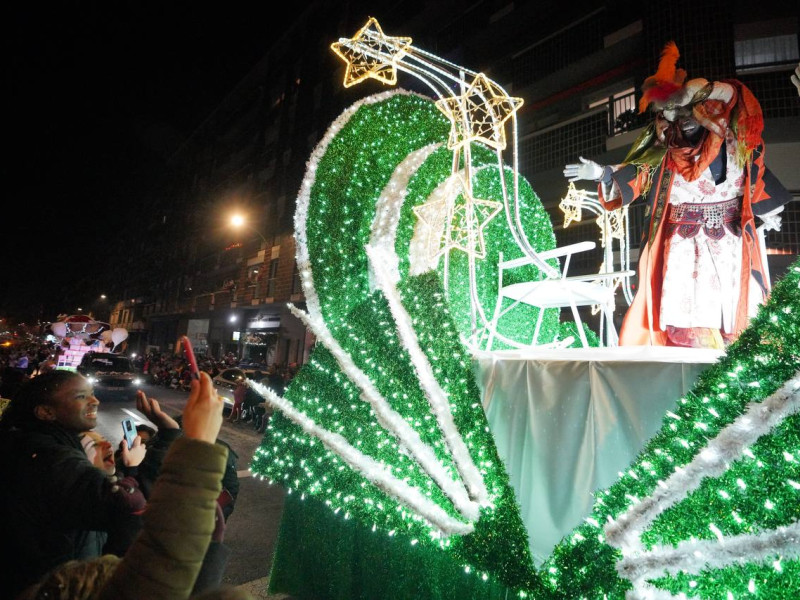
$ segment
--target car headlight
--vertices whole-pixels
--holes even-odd
[[[142,381],[141,379],[137,378],[133,380],[133,385],[137,386],[141,385]]]
[[[87,378],[88,382],[92,384],[97,383],[97,378],[90,376]]]

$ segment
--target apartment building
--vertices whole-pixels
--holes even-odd
[[[294,258],[293,217],[295,199],[311,150],[342,110],[362,97],[385,88],[373,80],[345,90],[341,84],[344,66],[328,47],[341,36],[351,36],[373,15],[389,35],[412,36],[414,45],[489,76],[526,102],[518,114],[520,173],[528,179],[549,212],[560,244],[599,237],[593,218],[564,229],[558,204],[567,189],[562,166],[583,156],[605,164],[619,162],[646,121],[636,110],[641,82],[655,71],[663,44],[674,39],[682,53],[679,63],[693,77],[712,79],[737,78],[746,83],[760,100],[766,119],[767,164],[796,198],[786,209],[781,232],[770,232],[766,240],[772,277],[778,277],[800,252],[800,162],[800,97],[788,78],[800,60],[797,14],[784,2],[743,3],[674,1],[669,3],[605,2],[567,6],[553,0],[521,2],[487,0],[469,3],[405,1],[384,3],[313,1],[272,40],[263,58],[173,156],[169,169],[143,202],[141,227],[147,234],[130,241],[121,269],[127,276],[117,293],[136,306],[142,346],[169,351],[178,336],[188,332],[201,352],[284,363],[305,363],[313,339],[287,308],[288,303],[305,306]],[[630,211],[630,258],[634,266],[643,219],[642,206]],[[602,259],[600,249],[572,263],[577,272],[596,272]],[[246,217],[246,227],[234,231],[228,221],[234,212]],[[419,83],[401,75],[397,85],[425,93]]]

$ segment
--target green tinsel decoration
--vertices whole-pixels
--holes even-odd
[[[704,372],[691,392],[677,401],[673,414],[617,483],[599,494],[588,521],[565,537],[539,572],[534,571],[516,504],[483,414],[468,357],[459,340],[468,331],[466,299],[455,291],[446,299],[436,273],[404,278],[399,287],[423,349],[452,402],[454,418],[495,499],[494,509],[485,511],[472,534],[445,540],[434,537],[426,523],[366,480],[280,415],[275,415],[251,468],[288,488],[293,494],[313,498],[345,521],[351,518],[389,540],[401,563],[404,548],[445,557],[493,585],[501,581],[521,597],[564,599],[585,598],[622,598],[631,585],[617,575],[616,564],[622,554],[606,543],[602,525],[626,510],[636,498],[645,498],[678,466],[687,464],[719,431],[739,416],[749,402],[760,402],[800,369],[800,264],[796,263],[775,287],[768,302],[720,362]],[[329,328],[392,404],[415,428],[445,466],[454,467],[399,341],[384,297],[369,290],[364,244],[368,238],[376,200],[397,165],[413,150],[446,140],[449,125],[427,99],[398,94],[375,105],[363,105],[331,143],[319,164],[308,221],[309,247],[316,287]],[[641,536],[646,548],[673,545],[690,538],[714,540],[713,526],[724,536],[751,533],[792,523],[800,519],[800,494],[789,482],[800,482],[799,418],[792,416],[760,439],[720,477],[706,480],[679,503],[663,512]],[[338,433],[367,454],[382,461],[452,515],[457,514],[437,486],[377,424],[370,410],[328,351],[320,346],[289,387],[285,396],[317,422]],[[787,598],[798,589],[798,559],[776,557],[772,563],[755,563],[654,579],[652,585],[686,597]],[[402,274],[406,272],[408,242],[413,232],[412,206],[422,203],[450,169],[449,151],[441,149],[430,156],[409,183],[396,239]],[[479,296],[485,300],[496,294],[496,253],[502,250],[508,259],[516,256],[501,215],[485,230],[491,254],[478,270]],[[529,185],[523,181],[521,193],[534,240],[543,250],[553,246],[552,229]],[[499,174],[489,166],[475,178],[475,196],[498,200]],[[465,290],[466,261],[455,252],[450,275],[452,290]],[[564,338],[568,330],[547,314],[547,336]],[[473,154],[476,165],[491,165],[495,155],[475,146]],[[513,319],[502,325],[513,331]]]

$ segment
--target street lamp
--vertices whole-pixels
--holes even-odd
[[[235,214],[230,218],[230,223],[234,228],[238,228],[245,227],[256,233],[264,241],[265,247],[270,246],[265,236],[257,229],[251,225],[247,223],[244,217],[239,214]]]

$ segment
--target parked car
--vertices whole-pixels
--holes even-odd
[[[265,378],[265,374],[262,370],[254,369],[233,367],[221,370],[212,380],[219,396],[223,399],[225,412],[230,411],[234,402],[233,393],[237,384],[245,378],[260,382]]]
[[[100,352],[86,352],[76,370],[88,378],[93,385],[95,394],[100,400],[135,400],[136,392],[142,381],[138,376],[133,366],[131,359],[126,356]]]

